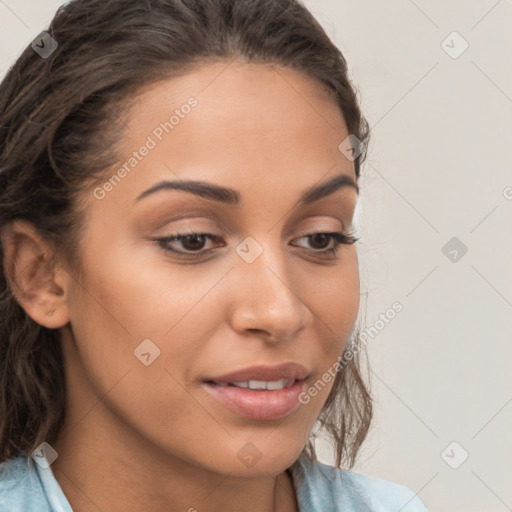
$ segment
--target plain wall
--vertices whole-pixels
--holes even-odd
[[[361,275],[361,319],[374,328],[368,344],[373,390],[376,399],[374,423],[354,470],[403,483],[417,492],[431,512],[502,512],[512,509],[512,435],[511,339],[512,271],[510,267],[512,206],[512,75],[510,70],[512,5],[510,0],[468,1],[356,0],[306,0],[306,4],[345,54],[373,135],[369,155],[362,171],[359,256]],[[60,2],[56,0],[1,0],[0,5],[0,77],[20,53],[47,26]],[[381,316],[398,300],[404,309],[382,326]],[[333,453],[324,444],[320,459],[333,463]],[[459,57],[466,40],[469,46]]]

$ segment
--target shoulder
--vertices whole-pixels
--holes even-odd
[[[29,512],[36,511],[45,512],[50,510],[33,461],[31,458],[24,455],[19,456],[4,462],[0,463],[0,512]]]
[[[303,453],[298,461],[291,467],[301,509],[312,511],[330,511],[359,512],[363,510],[367,512],[427,512],[426,508],[416,494],[406,486],[380,478],[364,475],[350,471],[329,466],[318,461],[311,462]]]

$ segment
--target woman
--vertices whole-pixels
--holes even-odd
[[[15,63],[0,86],[0,238],[2,251],[1,300],[0,511],[155,511],[426,511],[420,500],[404,486],[350,471],[370,425],[372,402],[358,366],[359,273],[353,229],[360,171],[369,133],[347,75],[346,61],[308,11],[296,0],[74,0],[59,9],[47,33],[40,34]],[[315,425],[323,427],[335,442],[337,468],[318,463],[314,450]]]

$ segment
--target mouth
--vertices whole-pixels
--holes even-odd
[[[268,391],[279,390],[292,387],[298,379],[279,379],[271,381],[257,380],[239,381],[229,382],[216,382],[212,380],[204,382],[207,384],[220,387],[221,388],[229,386],[254,390],[264,390]]]
[[[203,388],[214,401],[235,415],[256,420],[272,420],[284,418],[298,409],[300,405],[299,396],[306,389],[307,370],[301,365],[291,363],[275,367],[253,367],[216,378],[210,378],[203,381]]]

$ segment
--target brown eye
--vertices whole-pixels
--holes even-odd
[[[312,244],[314,249],[318,249],[321,250],[326,248],[329,244],[333,238],[332,237],[332,236],[326,233],[316,233],[308,236]]]
[[[317,232],[319,233],[312,233],[301,237],[298,239],[306,239],[310,240],[310,245],[314,246],[311,252],[322,254],[335,255],[339,249],[341,245],[351,245],[360,239],[355,238],[351,235],[347,235],[335,232],[325,233]],[[331,241],[334,241],[334,247],[326,249]]]
[[[177,233],[177,234],[166,237],[155,239],[158,243],[165,251],[186,256],[189,255],[194,256],[208,253],[212,250],[210,249],[203,250],[207,241],[211,241],[219,239],[216,235],[205,233],[182,233],[184,234]],[[176,243],[182,247],[177,249],[172,246],[176,247]]]
[[[181,238],[182,245],[186,250],[195,251],[203,249],[205,244],[205,239],[203,235],[193,234]]]

